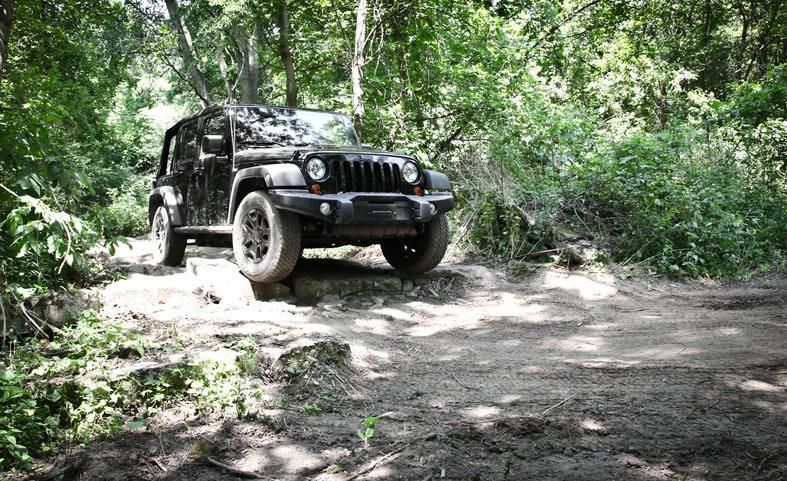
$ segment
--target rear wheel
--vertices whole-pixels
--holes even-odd
[[[162,204],[156,210],[151,223],[151,239],[154,248],[153,255],[153,261],[159,264],[170,266],[179,266],[183,259],[186,246],[186,238],[183,236],[174,232],[170,217],[166,207]]]
[[[390,265],[401,272],[412,274],[422,273],[431,270],[440,263],[447,249],[449,238],[448,222],[444,215],[440,215],[423,226],[423,232],[416,237],[387,240],[380,244],[384,256]]]
[[[301,250],[300,220],[296,214],[276,209],[267,194],[261,191],[255,191],[247,195],[242,201],[237,210],[233,226],[233,249],[235,258],[241,272],[253,282],[275,282],[283,279],[291,273],[298,260]]]

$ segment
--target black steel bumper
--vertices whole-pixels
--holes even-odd
[[[294,212],[313,218],[335,224],[402,223],[425,223],[430,221],[436,216],[451,210],[454,206],[453,195],[449,192],[441,192],[420,196],[391,193],[368,193],[312,194],[303,190],[275,189],[268,192],[274,204],[277,208]],[[325,202],[331,209],[326,216],[321,212],[320,207]]]

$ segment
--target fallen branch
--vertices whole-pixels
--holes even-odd
[[[236,468],[220,462],[213,458],[209,457],[205,457],[205,460],[210,464],[223,469],[230,473],[240,477],[254,479],[266,479],[265,477],[257,473]]]
[[[345,481],[351,481],[356,479],[365,474],[370,472],[379,466],[388,462],[395,458],[399,454],[411,445],[411,443],[408,443],[384,455],[379,457],[367,465],[367,466],[346,479]]]
[[[473,390],[480,390],[480,388],[478,387],[470,386],[466,385],[459,380],[454,373],[451,373],[451,376],[455,382],[466,389]]]
[[[544,416],[554,409],[555,409],[563,405],[567,402],[577,396],[575,395],[577,394],[572,394],[572,395],[568,397],[556,404],[548,408],[540,414],[542,415],[540,416]]]
[[[164,472],[168,472],[168,470],[159,460],[155,458],[151,458],[151,461]]]

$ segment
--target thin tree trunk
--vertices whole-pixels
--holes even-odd
[[[186,67],[193,88],[200,99],[201,104],[205,107],[211,104],[211,100],[210,93],[205,80],[205,76],[196,62],[196,55],[193,42],[187,26],[181,17],[177,0],[165,0],[171,25],[177,34],[179,51]]]
[[[366,32],[367,0],[358,0],[354,49],[351,68],[352,92],[352,100],[353,118],[357,124],[362,125],[365,115],[363,99],[363,70],[365,62]]]
[[[297,86],[292,54],[289,42],[290,38],[289,19],[289,15],[286,0],[280,1],[279,16],[279,53],[285,69],[286,79],[286,105],[293,107],[297,107]]]
[[[2,78],[3,69],[7,61],[7,47],[11,29],[11,26],[14,19],[14,4],[13,0],[1,0],[0,3],[0,81]]]
[[[248,35],[240,29],[234,31],[233,34],[238,48],[244,59],[244,69],[240,78],[241,104],[256,104],[258,100],[259,76],[259,55],[257,51],[257,41],[259,37],[259,24],[255,23],[253,29],[252,34]]]
[[[217,35],[217,61],[227,94],[227,98],[226,102],[232,103],[233,93],[233,88],[229,76],[225,53],[221,34]]]

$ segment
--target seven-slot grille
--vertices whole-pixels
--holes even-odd
[[[389,193],[401,191],[400,168],[398,164],[391,162],[382,163],[368,160],[332,160],[330,164],[330,171],[336,183],[337,192],[385,192]]]

